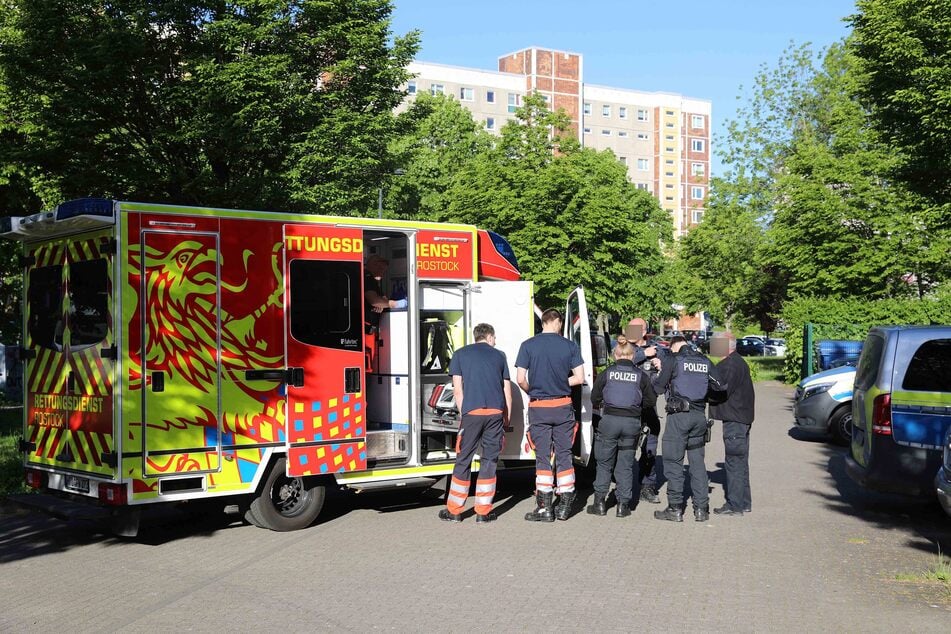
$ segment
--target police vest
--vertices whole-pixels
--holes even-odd
[[[693,402],[705,402],[708,386],[708,377],[712,364],[705,356],[697,354],[677,354],[671,385],[672,393]]]
[[[609,407],[623,409],[640,408],[642,399],[642,391],[640,383],[644,380],[644,375],[640,370],[632,366],[611,365],[605,371],[607,376],[603,391],[603,404]]]

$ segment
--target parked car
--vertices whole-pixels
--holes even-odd
[[[765,339],[766,351],[767,356],[777,356],[784,357],[786,354],[786,343],[785,339],[775,338],[769,338]]]
[[[737,353],[743,356],[763,356],[765,353],[765,344],[763,340],[758,338],[744,337],[736,341],[736,349]]]
[[[851,442],[853,382],[857,371],[854,366],[843,366],[832,370],[823,371],[804,378],[798,385],[795,395],[793,410],[795,424],[803,430],[826,433],[838,444],[847,445]]]
[[[951,425],[951,326],[899,326],[872,328],[865,341],[857,368],[853,396],[853,420],[851,449],[846,462],[847,474],[859,484],[870,489],[913,495],[934,495],[934,480],[937,470],[942,466],[948,430]]]
[[[951,517],[951,429],[949,429],[946,435],[943,451],[943,464],[939,469],[935,477],[935,486],[939,501],[947,514]]]

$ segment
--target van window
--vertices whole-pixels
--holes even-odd
[[[74,262],[69,265],[69,312],[70,346],[71,350],[97,344],[104,340],[107,334],[109,313],[108,300],[108,279],[107,260],[99,259]]]
[[[856,372],[855,385],[855,389],[865,390],[869,389],[874,383],[878,373],[878,369],[881,363],[885,342],[883,338],[875,335],[869,335],[863,347]]]
[[[290,263],[290,334],[299,342],[322,347],[349,350],[363,350],[363,334],[361,286],[361,263],[308,260],[297,259]]]
[[[62,319],[63,283],[63,265],[36,267],[29,272],[27,299],[27,330],[32,345],[55,350],[62,350],[63,346],[64,324]]]
[[[903,389],[913,391],[951,392],[951,339],[939,339],[926,342],[919,347],[912,358],[907,369],[902,386]]]

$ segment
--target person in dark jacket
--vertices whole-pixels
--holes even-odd
[[[615,363],[599,374],[592,389],[591,398],[593,407],[602,409],[594,450],[597,466],[594,500],[587,513],[602,516],[606,514],[606,500],[611,483],[612,471],[617,485],[615,490],[617,501],[616,517],[630,516],[637,465],[634,459],[637,442],[641,429],[641,408],[653,408],[656,402],[656,396],[647,373],[634,365],[635,347],[626,341],[617,345],[614,350]]]
[[[722,421],[725,452],[726,492],[726,503],[721,507],[714,509],[714,514],[739,516],[751,511],[751,502],[749,464],[749,442],[751,426],[754,419],[755,396],[748,363],[735,350],[735,339],[730,338],[730,353],[717,364],[720,375],[728,385],[725,402],[710,405],[710,418]]]

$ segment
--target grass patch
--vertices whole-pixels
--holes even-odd
[[[21,434],[22,418],[22,407],[5,407],[0,410],[0,496],[12,493],[25,492],[27,488],[23,480],[23,470],[22,455],[18,450],[17,443]]]
[[[920,573],[911,574],[905,573],[896,575],[896,579],[900,581],[920,583],[932,583],[939,584],[945,594],[946,598],[951,599],[951,558],[942,554],[939,549],[935,562],[926,570]]]
[[[750,369],[751,378],[754,382],[763,381],[784,381],[784,357],[772,357],[744,356],[743,358],[747,363]],[[718,363],[721,359],[720,357],[708,356],[714,363]]]

